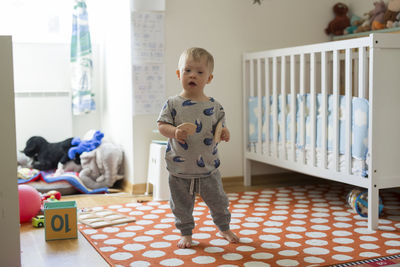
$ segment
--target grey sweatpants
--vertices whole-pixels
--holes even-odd
[[[191,179],[181,178],[171,175],[169,177],[169,185],[171,194],[170,201],[170,205],[175,218],[175,224],[178,230],[180,230],[182,235],[191,235],[195,225],[192,213],[193,212],[195,197],[195,192],[199,193],[202,198],[209,208],[214,224],[218,227],[220,231],[224,231],[229,230],[229,226],[231,215],[228,209],[229,205],[229,201],[223,189],[221,178],[219,171],[217,171],[209,177]]]

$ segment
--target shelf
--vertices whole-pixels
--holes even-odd
[[[400,31],[400,27],[397,27],[393,28],[388,28],[380,30],[370,31],[357,33],[344,35],[337,36],[333,36],[332,39],[333,41],[340,40],[355,38],[368,36],[369,34],[374,33],[399,33]]]

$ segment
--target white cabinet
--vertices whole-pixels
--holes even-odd
[[[150,145],[150,149],[148,167],[148,176],[146,192],[147,194],[149,190],[149,183],[153,184],[153,200],[158,201],[169,200],[170,194],[168,179],[169,174],[166,168],[165,157],[164,159],[167,145],[163,142],[152,142]]]

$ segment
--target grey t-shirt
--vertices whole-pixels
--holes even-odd
[[[217,146],[219,144],[214,141],[214,133],[217,123],[221,120],[223,127],[225,124],[225,113],[222,106],[214,99],[210,97],[208,101],[194,101],[178,96],[173,96],[168,99],[163,107],[156,122],[163,122],[168,123],[174,126],[179,126],[180,124],[190,122],[197,126],[195,133],[187,138],[185,144],[180,144],[175,138],[169,139],[165,157],[168,171],[175,176],[183,178],[197,178],[209,176],[219,167],[220,163]]]

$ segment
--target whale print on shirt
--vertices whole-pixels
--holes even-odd
[[[192,100],[185,100],[182,104],[182,106],[189,106],[194,105],[197,103],[190,101]]]
[[[201,132],[202,128],[202,122],[198,119],[196,119],[195,124],[197,126],[196,129],[196,133],[197,133]]]
[[[208,116],[212,116],[214,113],[214,107],[209,108],[203,110],[204,115]]]

